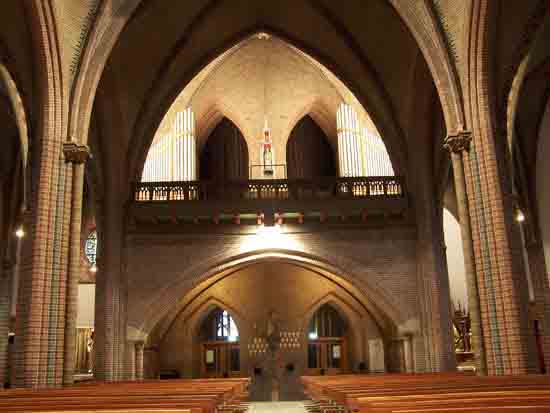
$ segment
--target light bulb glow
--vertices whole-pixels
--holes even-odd
[[[96,271],[98,270],[96,265],[94,264],[93,264],[90,269],[90,272],[94,273],[98,272]]]
[[[276,237],[282,234],[281,226],[277,224],[273,226],[260,226],[260,227],[257,232],[257,235],[265,238]]]
[[[19,238],[23,238],[25,234],[25,232],[23,228],[24,227],[20,227],[16,230],[15,235]]]
[[[310,340],[314,340],[318,339],[318,336],[317,332],[310,332],[309,334],[309,338]]]
[[[282,249],[300,251],[304,250],[302,243],[292,234],[285,233],[281,225],[277,224],[273,226],[260,226],[255,234],[244,236],[240,244],[240,250],[243,252],[247,252],[271,249]]]
[[[524,222],[525,220],[525,216],[521,209],[518,209],[516,213],[516,221],[519,222]]]

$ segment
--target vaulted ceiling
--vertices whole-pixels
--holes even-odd
[[[81,64],[87,49],[100,49],[104,45],[90,41],[96,33],[104,34],[108,44],[114,44],[104,70],[99,72],[99,81],[90,131],[90,142],[98,165],[103,165],[104,180],[123,165],[125,181],[137,175],[141,159],[169,107],[184,88],[204,67],[245,38],[258,31],[270,32],[311,56],[330,70],[352,91],[371,116],[392,153],[405,172],[426,159],[416,154],[419,145],[427,145],[434,175],[438,174],[443,155],[440,141],[445,135],[441,104],[442,94],[441,85],[433,79],[434,68],[439,64],[426,51],[426,45],[437,45],[435,36],[421,46],[418,27],[412,26],[410,15],[428,16],[420,24],[436,28],[443,41],[450,65],[460,81],[458,93],[463,95],[468,73],[470,0],[432,0],[413,2],[398,0],[346,0],[339,2],[328,0],[286,0],[259,2],[244,0],[195,0],[191,2],[155,0],[71,0],[52,2],[53,22],[59,47],[64,86],[69,95],[82,69]],[[534,41],[548,17],[548,2],[544,0],[527,0],[520,2],[493,2],[495,47],[494,56],[496,102],[504,116],[499,122],[506,123],[507,101],[516,75],[525,56],[533,56],[525,68],[525,79],[519,95],[515,120],[527,165],[532,161],[536,146],[536,126],[548,95],[547,57],[543,41]],[[40,1],[5,0],[0,17],[0,57],[7,62],[20,90],[32,125],[39,100],[40,68],[32,9],[38,7]]]

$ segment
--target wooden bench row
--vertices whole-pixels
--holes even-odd
[[[128,413],[132,412],[143,413],[242,413],[247,409],[246,399],[250,379],[202,379],[200,380],[181,380],[99,383],[77,385],[60,389],[45,389],[41,390],[19,389],[0,392],[0,412],[53,413],[69,412],[74,413]]]
[[[480,377],[456,373],[430,374],[351,375],[310,377],[301,377],[307,395],[316,402],[306,406],[311,413],[331,413],[344,411],[365,413],[408,412],[453,412],[457,411],[474,412],[527,411],[531,412],[538,411],[550,412],[550,376],[504,376]]]

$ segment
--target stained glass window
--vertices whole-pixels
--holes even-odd
[[[86,241],[85,246],[85,253],[88,260],[91,264],[96,264],[97,244],[97,233],[96,231],[92,231],[89,235]]]

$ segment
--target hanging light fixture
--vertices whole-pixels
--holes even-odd
[[[16,237],[21,238],[23,238],[25,236],[25,232],[22,226],[18,228],[15,233]]]
[[[516,213],[515,218],[517,222],[521,223],[525,221],[525,216],[522,210],[518,207],[516,210]]]

